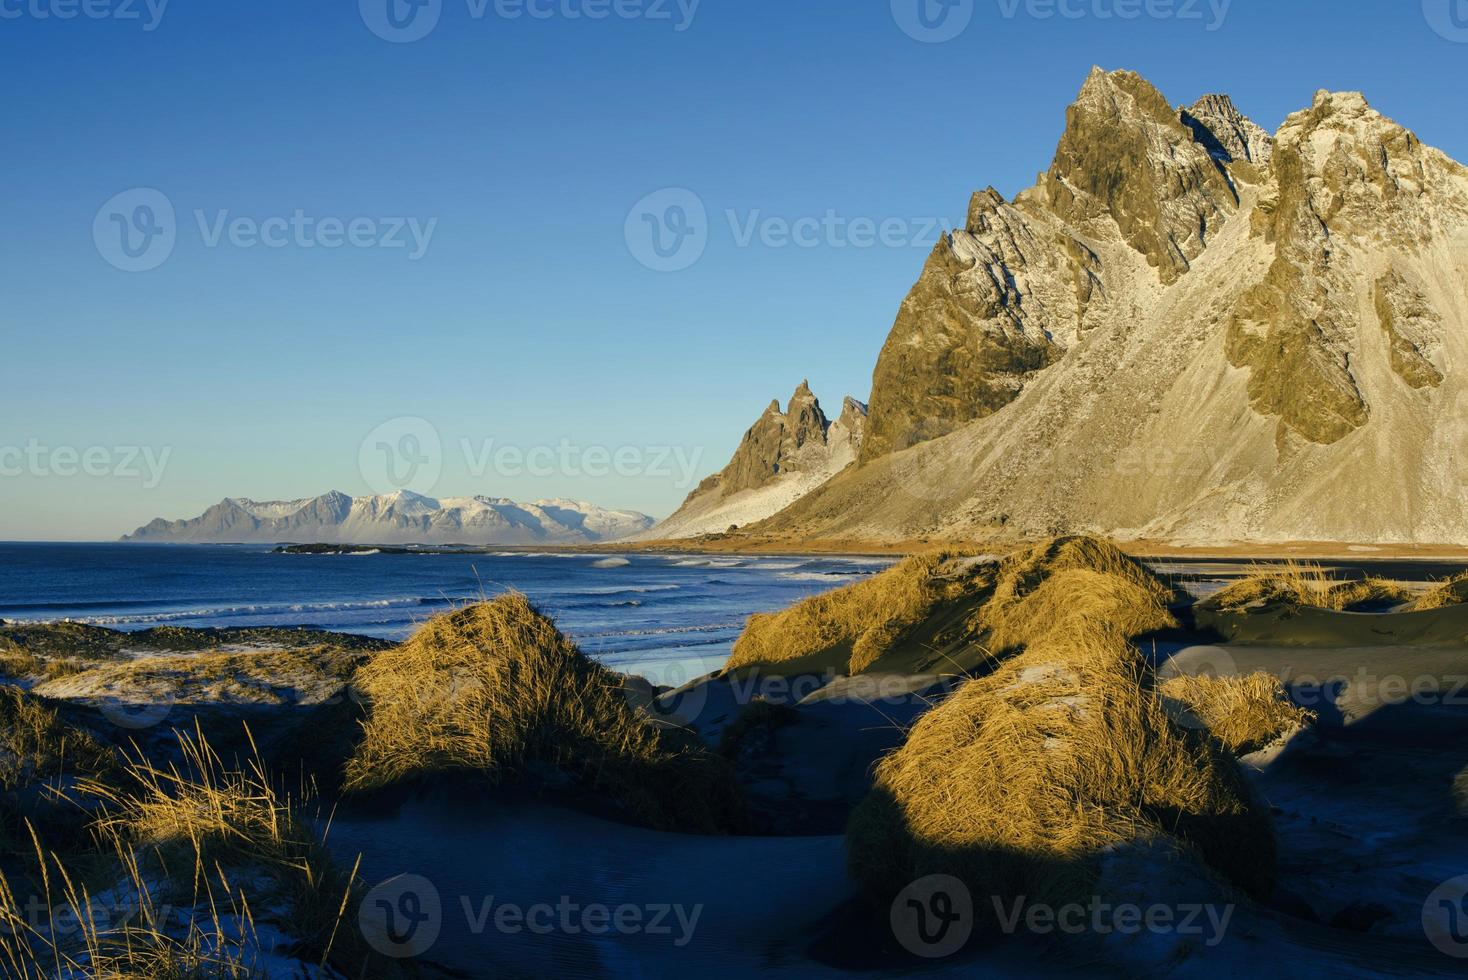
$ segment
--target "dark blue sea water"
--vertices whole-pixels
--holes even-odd
[[[589,653],[615,669],[643,674],[660,683],[677,683],[721,666],[749,614],[782,608],[806,596],[845,585],[889,565],[886,559],[707,555],[629,555],[624,558],[564,553],[444,554],[286,555],[262,546],[221,546],[0,543],[0,619],[31,621],[70,619],[127,630],[159,626],[312,626],[395,639],[404,637],[434,613],[512,588],[527,594]]]

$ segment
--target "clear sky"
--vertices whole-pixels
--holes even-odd
[[[414,487],[444,495],[569,496],[666,515],[700,477],[719,469],[762,407],[806,377],[833,414],[845,393],[866,397],[876,354],[942,223],[961,224],[970,192],[991,184],[1012,195],[1048,165],[1068,105],[1092,64],[1138,70],[1178,104],[1221,90],[1269,130],[1321,88],[1363,90],[1375,106],[1459,159],[1468,159],[1468,3],[1463,0],[949,0],[794,0],[411,0],[250,0],[0,0],[4,197],[0,274],[0,539],[106,539],[156,517],[191,517],[227,495],[271,499],[384,489],[378,443],[427,461]]]

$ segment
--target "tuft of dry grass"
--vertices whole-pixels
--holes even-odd
[[[995,652],[1012,649],[1076,614],[1103,619],[1132,636],[1177,624],[1167,609],[1177,596],[1160,577],[1104,540],[1086,536],[1063,537],[1016,553],[999,562],[985,562],[964,553],[938,552],[916,556],[857,584],[803,601],[780,613],[753,616],[735,645],[726,671],[791,663],[829,651],[846,651],[845,668],[852,676],[872,669],[890,652],[917,641],[931,641],[927,634],[938,613],[959,616],[958,636],[946,635],[948,642],[965,638]]]
[[[1409,606],[1409,611],[1424,611],[1438,609],[1468,603],[1468,572],[1464,572],[1438,584],[1425,593],[1417,597]]]
[[[977,894],[1056,905],[1083,899],[1099,888],[1103,860],[1119,848],[1156,844],[1192,855],[1254,894],[1266,894],[1273,883],[1274,843],[1268,812],[1255,801],[1235,763],[1203,734],[1176,724],[1156,686],[1155,675],[1128,637],[1170,624],[1171,589],[1148,570],[1095,538],[1065,538],[1013,556],[1000,567],[996,592],[980,615],[991,622],[997,647],[1018,648],[990,674],[969,680],[917,722],[903,746],[879,763],[874,789],[851,816],[847,855],[852,875],[867,894],[883,903],[916,879],[933,874],[956,875]],[[993,903],[980,902],[981,915],[989,915]]]
[[[1205,604],[1210,607],[1228,611],[1233,611],[1273,602],[1286,602],[1298,605],[1317,605],[1336,583],[1319,565],[1291,561],[1276,565],[1255,565],[1250,574],[1205,600]]]
[[[44,848],[34,828],[30,831],[34,854],[34,881],[50,921],[36,921],[33,902],[19,900],[11,884],[0,876],[0,972],[20,978],[83,976],[114,980],[169,980],[259,977],[261,945],[257,923],[267,919],[298,942],[291,955],[358,976],[383,975],[355,932],[341,926],[360,898],[355,869],[347,874],[333,864],[297,801],[281,794],[257,760],[243,769],[226,766],[198,733],[180,737],[181,764],[163,769],[136,758],[117,781],[82,780],[76,793],[95,804],[95,853],[68,864]],[[100,892],[87,882],[101,882]]]
[[[94,665],[85,662],[67,658],[49,660],[45,662],[43,672],[44,681],[53,681],[76,676],[87,673]]]
[[[1127,638],[1177,625],[1158,586],[1148,582],[1085,568],[1061,567],[1051,573],[1027,592],[1001,591],[978,614],[990,631],[992,649],[1010,650],[1033,643],[1054,629],[1072,629],[1077,621],[1097,625],[1105,624]],[[1007,580],[1001,569],[1001,584]]]
[[[110,772],[116,764],[115,754],[91,733],[64,723],[55,712],[40,700],[16,688],[0,686],[0,789],[10,789],[30,780],[73,774],[94,775]]]
[[[1205,600],[1204,605],[1210,608],[1232,612],[1272,603],[1309,606],[1337,611],[1353,611],[1370,606],[1408,603],[1415,593],[1404,584],[1377,577],[1356,581],[1341,581],[1316,564],[1291,561],[1275,565],[1256,565],[1252,573]]]
[[[1095,892],[1103,854],[1118,846],[1171,836],[1194,849],[1209,866],[1254,893],[1266,894],[1272,882],[1274,845],[1269,815],[1253,799],[1237,768],[1198,734],[1172,721],[1139,654],[1116,631],[1088,626],[1050,632],[988,677],[971,680],[917,723],[903,746],[878,765],[875,788],[853,815],[848,832],[849,867],[861,888],[879,901],[887,901],[908,883],[931,874],[952,874],[969,884],[975,894],[1061,905]]]
[[[1160,576],[1107,541],[1093,536],[1079,535],[1060,537],[1008,556],[1000,567],[997,586],[988,610],[989,616],[1029,595],[1058,573],[1073,570],[1083,570],[1123,580],[1145,593],[1164,608],[1176,600],[1175,592]]]
[[[0,965],[6,977],[29,980],[83,977],[99,980],[259,980],[260,972],[254,968],[243,934],[254,925],[235,925],[235,919],[249,920],[242,909],[216,907],[182,927],[170,923],[170,909],[155,900],[140,873],[124,887],[137,899],[118,922],[111,902],[99,902],[66,866],[46,855],[36,840],[35,858],[45,870],[43,895],[50,910],[46,921],[40,923],[28,914],[34,903],[18,898],[11,885],[0,875]]]
[[[846,588],[808,598],[779,613],[753,615],[734,646],[725,671],[734,671],[754,666],[787,663],[840,646],[849,646],[848,671],[856,675],[868,669],[896,644],[907,630],[927,619],[939,604],[983,593],[992,587],[992,566],[979,563],[964,553],[935,552],[908,558],[896,566]]]
[[[994,594],[976,614],[973,626],[988,633],[990,648],[997,651],[1013,650],[1038,640],[1053,629],[1073,629],[1076,623],[1105,624],[1128,637],[1177,625],[1168,608],[1176,599],[1175,593],[1159,576],[1106,541],[1086,536],[1058,538],[1008,556],[999,566]]]
[[[19,648],[0,649],[0,679],[21,680],[39,676],[44,672],[45,664],[41,659]]]
[[[1261,672],[1241,677],[1180,676],[1171,678],[1161,684],[1160,691],[1166,697],[1174,699],[1233,755],[1244,755],[1265,748],[1300,728],[1307,727],[1315,721],[1315,714],[1292,703],[1279,679],[1271,674]]]
[[[291,800],[279,794],[258,763],[242,769],[228,768],[201,735],[181,736],[182,764],[159,768],[142,758],[130,760],[125,788],[92,781],[78,788],[83,795],[105,802],[105,813],[94,825],[105,837],[155,852],[163,864],[178,864],[169,849],[185,850],[203,865],[294,864],[316,846]]]
[[[1326,592],[1324,607],[1337,611],[1356,611],[1373,607],[1403,605],[1415,600],[1416,592],[1402,583],[1377,577],[1370,577],[1363,580],[1338,583]]]
[[[475,773],[496,782],[548,765],[577,779],[583,787],[610,795],[640,819],[657,828],[715,832],[737,827],[743,810],[729,763],[683,732],[661,727],[633,706],[620,676],[588,659],[520,594],[509,594],[432,620],[402,646],[379,654],[358,672],[356,684],[370,706],[361,742],[346,768],[347,789],[372,790],[439,773]]]

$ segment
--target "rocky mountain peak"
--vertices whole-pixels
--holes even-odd
[[[984,190],[977,192],[972,196],[965,228],[972,234],[978,235],[990,230],[998,213],[1009,202],[994,188],[990,186]]]
[[[824,443],[826,433],[830,423],[822,410],[818,400],[812,392],[807,381],[802,381],[790,399],[785,416],[786,439],[785,452],[792,453],[811,443]]]
[[[1206,148],[1214,159],[1226,164],[1238,161],[1263,166],[1269,165],[1273,152],[1273,137],[1241,113],[1227,94],[1210,94],[1202,97],[1191,106],[1180,110],[1181,121],[1191,129],[1196,140]]]
[[[1134,72],[1094,69],[1067,113],[1067,124],[1050,169],[1043,181],[1048,204],[1065,222],[1083,230],[1106,218],[1114,222],[1123,239],[1146,258],[1165,285],[1185,274],[1220,225],[1237,209],[1237,198],[1230,180],[1158,90]]]
[[[1245,234],[1262,239],[1272,252],[1262,267],[1235,278],[1240,294],[1220,300],[1228,327],[1224,348],[1232,365],[1250,370],[1251,406],[1309,442],[1330,444],[1366,424],[1371,408],[1349,361],[1360,356],[1353,333],[1361,302],[1354,278],[1377,280],[1386,269],[1348,269],[1337,245],[1344,236],[1371,242],[1371,247],[1411,251],[1453,235],[1444,219],[1468,218],[1462,187],[1463,168],[1370,108],[1360,93],[1318,93],[1311,107],[1289,117],[1274,138],[1246,117],[1227,94],[1209,94],[1180,110],[1134,72],[1093,69],[1072,105],[1050,169],[1011,202],[991,186],[972,195],[965,226],[939,242],[901,308],[874,372],[869,429],[861,451],[864,463],[933,439],[1001,410],[1100,324],[1135,322],[1158,292],[1134,279],[1139,255],[1164,289],[1177,285],[1209,247]],[[1380,290],[1395,307],[1393,323],[1441,322],[1445,314],[1406,295],[1416,285]],[[1440,367],[1418,362],[1400,331],[1391,340],[1406,376],[1426,388]]]
[[[1034,376],[1058,361],[1091,325],[1106,318],[1111,298],[1103,253],[1116,260],[1122,280],[1139,253],[1164,286],[1181,278],[1239,206],[1233,182],[1163,95],[1135,72],[1093,69],[1067,113],[1067,124],[1050,168],[1035,187],[1008,201],[992,186],[972,196],[964,230],[955,231],[935,247],[922,274],[903,303],[874,373],[869,430],[861,454],[864,462],[933,439],[1008,406]]]
[[[1148,116],[1157,122],[1167,122],[1173,114],[1172,106],[1159,90],[1137,73],[1129,70],[1108,71],[1098,66],[1093,66],[1070,109],[1087,108],[1106,108],[1120,114]]]
[[[1241,296],[1229,324],[1226,350],[1233,365],[1248,368],[1251,405],[1259,414],[1278,418],[1280,446],[1292,435],[1314,444],[1332,445],[1368,425],[1379,403],[1395,398],[1395,391],[1367,380],[1378,364],[1389,364],[1399,384],[1414,390],[1437,388],[1443,372],[1432,360],[1443,339],[1442,325],[1452,319],[1430,294],[1444,290],[1438,269],[1453,267],[1452,247],[1468,217],[1465,169],[1370,107],[1361,93],[1320,91],[1309,108],[1288,117],[1276,136],[1273,164],[1274,185],[1261,197],[1251,227],[1273,250],[1267,273]],[[1365,359],[1377,327],[1384,331],[1388,349],[1378,362]],[[1371,290],[1374,315],[1363,316],[1361,295]],[[1402,267],[1420,263],[1414,275],[1403,275]]]
[[[867,405],[849,396],[844,399],[841,413],[834,422],[828,418],[806,380],[801,382],[782,411],[777,399],[746,433],[726,468],[700,483],[677,512],[644,537],[685,537],[724,531],[731,525],[741,525],[764,519],[852,464],[856,460],[867,431]]]
[[[720,491],[725,496],[764,485],[786,470],[808,444],[824,447],[830,423],[807,381],[801,381],[783,410],[778,399],[774,400],[764,414],[746,433],[730,464],[717,478]]]

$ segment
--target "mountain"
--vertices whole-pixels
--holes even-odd
[[[783,411],[778,400],[774,400],[745,435],[728,466],[699,485],[675,514],[640,537],[674,539],[726,531],[731,526],[752,523],[771,516],[852,464],[860,451],[866,429],[867,407],[853,398],[846,398],[839,418],[830,422],[806,381],[801,382]]]
[[[808,539],[1003,539],[1082,531],[1191,544],[1250,542],[1468,543],[1468,496],[1463,471],[1468,401],[1468,170],[1370,107],[1361,94],[1322,92],[1271,136],[1219,94],[1176,108],[1136,73],[1095,69],[1070,108],[1053,162],[1035,185],[1009,200],[991,188],[974,195],[966,224],[939,242],[901,308],[874,370],[868,428],[858,461],[757,527],[757,531]]]
[[[577,501],[558,499],[527,504],[487,497],[433,499],[403,490],[386,495],[354,498],[338,492],[303,500],[263,503],[245,499],[226,499],[193,520],[169,521],[158,519],[122,539],[137,542],[385,544],[547,545],[582,544],[618,540],[648,529],[655,521],[637,512],[608,510]]]

